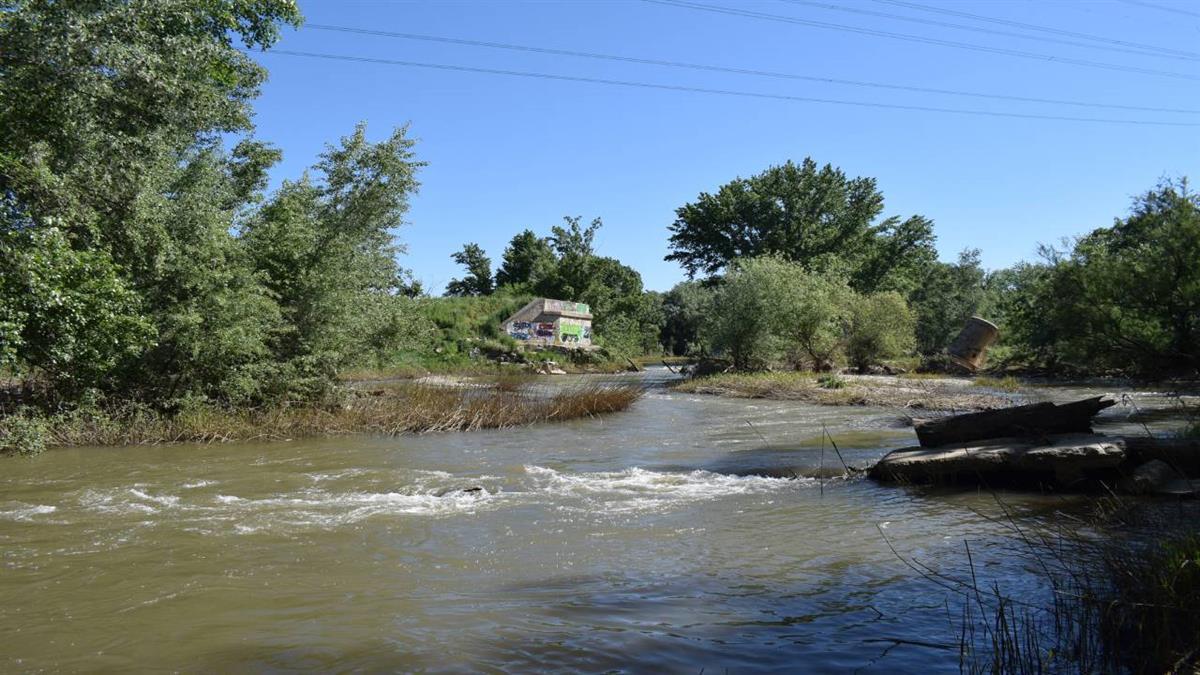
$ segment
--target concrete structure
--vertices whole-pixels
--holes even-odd
[[[537,298],[520,309],[502,323],[502,331],[521,343],[535,347],[556,346],[572,348],[592,348],[592,317],[589,306],[583,303],[543,298]]]

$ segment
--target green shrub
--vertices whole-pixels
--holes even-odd
[[[818,386],[825,389],[841,389],[847,386],[846,380],[835,374],[827,374],[817,378]]]
[[[1012,376],[1006,376],[1002,378],[988,377],[980,377],[975,379],[973,383],[976,386],[1002,390],[1010,392],[1015,392],[1020,390],[1021,384],[1019,380]]]
[[[12,454],[30,456],[39,454],[44,450],[46,443],[46,422],[44,418],[38,417],[26,411],[22,410],[15,414],[0,418],[0,455],[7,455]]]
[[[851,364],[861,370],[887,359],[905,355],[914,348],[914,317],[902,296],[893,291],[858,297],[853,304],[847,349],[847,354]]]

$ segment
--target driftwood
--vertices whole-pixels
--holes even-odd
[[[1091,434],[1091,419],[1101,410],[1115,404],[1115,401],[1095,397],[1066,404],[1040,403],[942,418],[914,420],[914,427],[921,447],[936,447],[990,439],[1018,437],[1036,437],[1054,434]]]

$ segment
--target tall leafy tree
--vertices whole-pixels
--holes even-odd
[[[1043,248],[1045,264],[1021,270],[1010,280],[1012,298],[1001,304],[1006,310],[1005,327],[1019,337],[1018,346],[1039,364],[1053,368],[1082,371],[1111,370],[1157,375],[1173,373],[1193,374],[1200,370],[1200,264],[1200,195],[1192,191],[1186,180],[1167,181],[1135,199],[1129,216],[1080,238],[1069,252]]]
[[[308,175],[297,181],[288,181],[244,226],[240,238],[264,284],[279,306],[283,324],[270,340],[274,362],[286,365],[289,371],[317,386],[329,379],[336,370],[361,358],[384,323],[392,320],[377,307],[399,307],[392,301],[402,290],[402,271],[395,258],[403,250],[393,237],[409,207],[409,198],[418,188],[416,173],[424,164],[413,157],[414,141],[407,137],[407,127],[396,128],[383,142],[368,142],[365,125],[361,124],[337,145],[328,147],[315,167],[315,180]]]
[[[14,0],[0,3],[0,191],[10,205],[0,222],[10,261],[21,267],[0,306],[22,303],[23,349],[15,358],[68,391],[95,386],[158,401],[188,393],[236,398],[255,386],[250,364],[266,356],[265,340],[278,315],[231,231],[265,183],[265,169],[279,157],[271,148],[246,140],[227,153],[219,142],[224,133],[250,132],[250,104],[266,74],[241,48],[271,47],[283,26],[300,22],[298,10],[290,0],[97,0],[86,2]],[[49,296],[72,299],[57,309],[8,296],[41,285]]]
[[[454,261],[465,268],[467,273],[463,279],[452,279],[447,286],[446,295],[453,296],[482,296],[489,295],[494,291],[494,286],[491,268],[491,260],[479,245],[472,242],[464,245],[462,249],[451,256]]]
[[[66,231],[114,246],[118,259],[153,253],[154,232],[145,232],[138,218],[140,196],[156,187],[156,177],[199,140],[250,129],[251,105],[266,72],[234,43],[237,38],[245,48],[268,48],[277,40],[282,25],[299,24],[300,14],[292,0],[96,0],[88,2],[56,2],[49,0],[7,0],[0,5],[0,129],[0,189],[11,191],[36,217],[61,216]]]
[[[513,237],[504,252],[501,265],[495,274],[495,283],[497,287],[507,286],[526,287],[533,285],[553,272],[556,261],[554,251],[547,240],[527,229]]]
[[[820,167],[808,157],[798,165],[790,161],[748,178],[738,178],[720,187],[716,193],[702,193],[695,201],[679,208],[671,228],[670,253],[665,259],[680,262],[691,278],[698,274],[717,275],[737,259],[773,254],[804,264],[811,270],[836,270],[847,274],[853,287],[862,291],[911,285],[911,281],[892,279],[936,258],[931,223],[920,215],[904,220],[893,216],[878,221],[885,204],[873,178],[851,178],[830,164]]]
[[[698,281],[692,280],[678,283],[663,296],[663,325],[661,333],[661,341],[665,349],[671,354],[679,356],[686,355],[694,352],[703,353],[706,346],[702,338],[701,328],[712,310],[713,288]]]
[[[966,320],[979,311],[985,297],[986,274],[981,265],[979,249],[969,249],[961,252],[956,263],[946,263],[936,262],[927,266],[923,275],[918,278],[920,282],[908,297],[917,318],[916,338],[918,351],[924,354],[933,354],[945,348],[963,326]]]
[[[581,300],[588,294],[596,280],[593,268],[597,265],[594,244],[595,235],[602,225],[601,218],[595,218],[586,226],[581,225],[581,218],[566,216],[563,226],[554,226],[548,241],[554,251],[557,258],[554,274],[540,282],[539,290],[542,294],[560,298]]]

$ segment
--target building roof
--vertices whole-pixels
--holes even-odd
[[[578,302],[544,298],[535,298],[509,317],[502,323],[506,324],[518,320],[522,317],[531,317],[541,315],[546,315],[586,320],[590,321],[593,317],[587,304]]]

